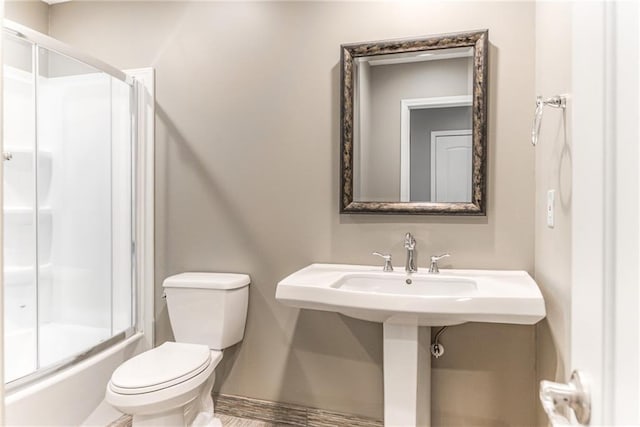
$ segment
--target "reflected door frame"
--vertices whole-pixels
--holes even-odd
[[[472,106],[472,95],[463,95],[461,96],[436,97],[422,98],[410,98],[401,100],[401,119],[400,123],[401,131],[401,136],[400,147],[401,153],[400,158],[401,162],[400,173],[400,183],[401,187],[400,192],[400,202],[410,202],[410,196],[410,116],[411,110],[418,109],[443,108],[466,106]]]

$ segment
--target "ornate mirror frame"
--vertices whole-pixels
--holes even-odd
[[[455,215],[486,215],[486,190],[487,132],[488,29],[418,38],[346,44],[341,45],[341,172],[340,213]],[[472,121],[472,201],[468,203],[416,202],[374,202],[353,200],[353,137],[355,60],[359,57],[452,48],[474,47],[473,66]]]

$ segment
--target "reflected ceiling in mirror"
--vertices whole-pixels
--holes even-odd
[[[402,213],[483,215],[485,206],[486,95],[486,30],[420,39],[342,45],[342,103],[341,213]]]

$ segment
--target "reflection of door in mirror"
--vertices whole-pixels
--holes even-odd
[[[435,196],[433,182],[434,171],[432,133],[439,132],[466,130],[470,128],[471,120],[471,105],[472,101],[470,96],[452,96],[446,97],[411,99],[402,99],[401,104],[401,119],[400,200],[406,202],[423,202],[454,201],[449,199],[443,200],[442,191],[440,197]],[[461,163],[451,165],[450,176],[457,182],[463,176],[471,177],[472,167],[470,158],[468,166]],[[471,202],[471,181],[469,181],[468,195],[463,198],[457,197],[456,202]],[[453,188],[444,182],[440,182],[441,188]],[[439,167],[444,167],[442,160]],[[470,133],[468,139],[471,144]],[[463,170],[463,166],[469,168]]]
[[[472,143],[471,130],[456,130],[452,131],[431,131],[431,201],[438,202],[469,202],[471,198]]]

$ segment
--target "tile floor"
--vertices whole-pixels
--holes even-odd
[[[82,427],[131,427],[131,417],[123,414],[117,411],[112,407],[103,401],[82,425]],[[224,427],[278,427],[283,425],[274,424],[262,421],[235,417],[222,414],[216,414],[220,419]]]
[[[220,414],[219,417],[224,427],[277,427],[277,425],[261,421],[247,419],[234,417]],[[125,415],[119,418],[113,422],[107,425],[107,427],[131,427],[131,418]]]
[[[276,424],[269,423],[267,422],[247,419],[234,417],[226,415],[219,415],[220,420],[222,421],[223,427],[276,427]]]

